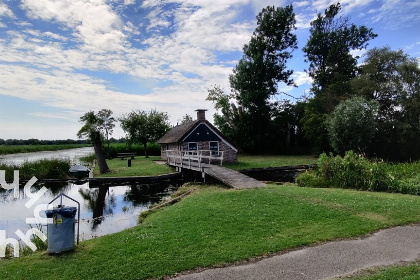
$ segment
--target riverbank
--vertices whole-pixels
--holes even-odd
[[[250,174],[254,172],[273,173],[278,170],[286,169],[283,166],[289,166],[289,169],[305,169],[317,162],[317,158],[307,155],[297,155],[293,156],[285,155],[276,155],[272,156],[268,155],[261,156],[239,155],[238,159],[238,163],[232,164],[224,164],[225,167],[235,170],[243,171]],[[93,174],[94,178],[109,177],[149,176],[155,176],[162,175],[174,172],[174,169],[168,166],[162,161],[160,156],[150,156],[148,159],[143,156],[136,156],[134,160],[130,160],[131,166],[128,168],[128,160],[123,160],[116,158],[106,161],[111,171],[100,175],[98,166],[95,167]],[[272,181],[268,179],[264,181]],[[292,168],[296,166],[298,168]]]
[[[83,242],[77,247],[74,253],[64,254],[58,257],[50,256],[43,252],[38,252],[29,256],[0,262],[0,267],[5,279],[25,278],[30,279],[105,279],[110,278],[141,279],[156,278],[202,267],[222,266],[240,261],[249,260],[308,245],[338,239],[364,235],[382,228],[418,222],[420,214],[420,197],[416,196],[384,193],[364,192],[349,190],[304,188],[293,185],[272,185],[262,188],[237,191],[214,185],[199,185],[189,184],[180,190],[198,188],[193,193],[176,204],[166,207],[147,216],[142,224],[118,233]]]
[[[61,144],[59,145],[0,145],[0,155],[12,154],[21,153],[27,153],[45,151],[52,151],[65,150],[79,148],[90,147],[93,145],[89,144]]]

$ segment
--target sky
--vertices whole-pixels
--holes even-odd
[[[256,27],[256,16],[264,7],[271,5],[283,7],[292,3],[297,17],[296,32],[299,48],[293,52],[293,57],[288,63],[288,68],[295,70],[293,75],[297,88],[291,88],[279,83],[279,94],[273,98],[295,100],[309,94],[311,80],[305,72],[308,67],[302,50],[309,37],[310,21],[336,1],[324,0],[303,0],[299,1],[275,0],[93,0],[0,0],[0,139],[24,139],[35,138],[47,140],[64,139],[77,139],[77,131],[81,128],[80,117],[88,111],[112,110],[114,118],[118,118],[134,110],[157,110],[169,114],[171,125],[176,125],[187,114],[195,118],[195,109],[208,109],[207,118],[211,121],[215,111],[211,102],[205,100],[210,89],[218,84],[226,92],[230,92],[229,77],[242,55],[242,47],[247,43]],[[351,17],[350,23],[371,27],[378,37],[370,41],[368,48],[389,46],[393,50],[401,49],[412,57],[420,58],[420,0],[342,0],[342,15]],[[124,137],[124,133],[117,123],[112,136],[116,138]],[[361,56],[364,51],[354,52]]]

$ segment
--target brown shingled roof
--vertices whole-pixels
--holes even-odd
[[[195,120],[186,124],[180,125],[174,127],[161,138],[157,141],[157,143],[162,144],[176,143],[180,141],[183,136],[196,126],[196,125],[201,122],[199,120]]]

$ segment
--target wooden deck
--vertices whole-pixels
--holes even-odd
[[[198,153],[195,155],[191,155],[191,153],[182,154],[176,151],[168,151],[167,154],[167,161],[168,165],[176,167],[181,169],[185,169],[197,171],[210,176],[233,188],[238,189],[261,187],[265,186],[266,184],[260,181],[254,179],[239,172],[220,166],[212,164],[205,163],[205,162],[215,160],[220,160],[220,165],[223,160],[223,156],[212,157],[206,156],[200,156],[204,153]]]

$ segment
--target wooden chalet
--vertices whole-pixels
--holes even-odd
[[[233,143],[232,143],[215,127],[205,118],[205,112],[208,110],[202,109],[197,110],[197,119],[186,124],[175,126],[161,138],[156,142],[161,144],[161,156],[163,160],[167,160],[167,155],[168,151],[177,151],[181,154],[190,153],[202,153],[207,152],[209,156],[222,157],[224,162],[228,163],[237,162],[237,156],[238,150]]]

